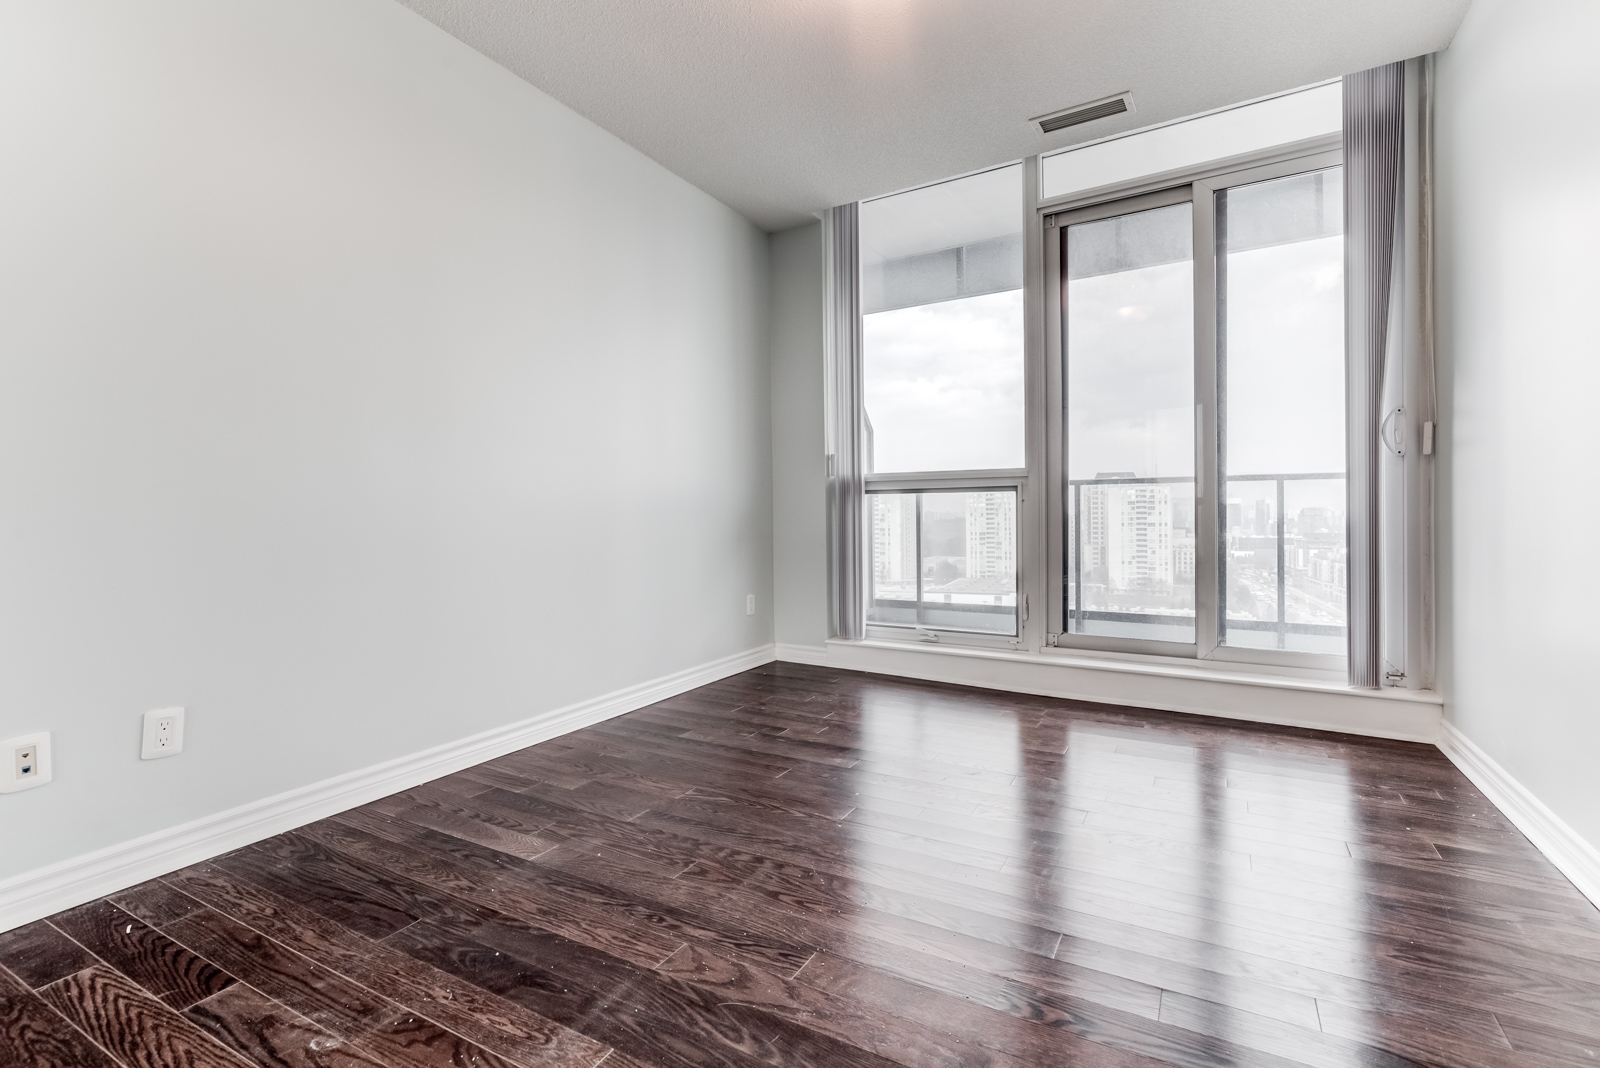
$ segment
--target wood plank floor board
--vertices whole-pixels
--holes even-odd
[[[803,940],[827,941],[835,937],[827,924],[833,911],[823,906],[817,916],[806,920],[806,911],[795,912],[801,903],[795,896],[782,895],[783,910],[766,909],[760,895],[733,890],[739,881],[716,887],[714,895],[677,882],[659,883],[633,873],[614,872],[613,883],[643,899],[669,902],[688,911],[709,904],[719,913],[737,917],[749,927],[781,938],[786,932]],[[850,929],[852,942],[858,946],[863,938],[887,938],[884,949],[900,956],[913,971],[924,971],[936,962],[917,951],[932,946],[948,956],[990,964],[997,960],[1012,962],[1016,957],[1002,955],[1003,947],[991,945],[983,950],[981,940],[932,928],[916,919],[905,920],[887,913],[868,920],[857,917]],[[1135,994],[1129,989],[1137,985],[1106,976],[1084,974],[1070,978],[1074,990],[1120,1008],[1136,1002],[1153,1016],[1159,992],[1154,988],[1139,988],[1144,992]],[[1039,967],[1055,969],[1057,988],[1067,988],[1070,968],[1053,964],[1045,956],[1032,958]]]
[[[452,888],[467,899],[551,928],[560,924],[575,941],[585,942],[594,928],[629,932],[646,948],[629,952],[624,958],[648,967],[669,955],[687,940],[721,946],[736,954],[761,960],[790,971],[804,963],[813,950],[775,940],[757,940],[688,912],[655,903],[636,895],[530,862],[504,868],[480,846],[458,840],[442,841],[443,836],[423,830],[407,846],[381,842],[351,826],[348,834],[336,829],[334,820],[317,828],[330,846],[377,864],[399,877],[423,883],[436,869],[411,863],[415,856],[449,857],[471,884]],[[584,918],[579,924],[558,922],[564,913]]]
[[[1589,1060],[1575,1061],[1536,1050],[1508,1048],[1504,1033],[1496,1026],[1493,1034],[1464,1036],[1461,1029],[1435,1016],[1413,1017],[1402,1008],[1381,1013],[1351,1013],[1322,1005],[1326,1032],[1368,1045],[1375,1045],[1422,1063],[1450,1068],[1572,1068],[1593,1062]]]
[[[1238,1044],[1050,990],[1012,980],[989,977],[965,981],[947,975],[943,980],[923,972],[919,980],[949,982],[946,992],[1020,1020],[1058,1032],[1054,1055],[1069,1059],[1080,1041],[1097,1048],[1108,1047],[1126,1055],[1189,1068],[1224,1065],[1279,1066],[1293,1062]],[[828,985],[832,958],[820,955],[796,978]]]
[[[340,975],[220,914],[205,909],[176,922],[170,930],[215,958],[227,961],[257,986],[339,1037],[350,1048],[391,1064],[482,1063],[590,1066],[606,1052],[605,1048],[544,1020],[516,1013],[508,1015],[494,1006],[474,1013],[472,993],[456,986],[419,983],[415,966],[385,969],[378,950],[360,954],[356,978]],[[377,992],[409,987],[414,1010]]]
[[[173,921],[179,919],[200,907],[198,902],[158,879],[154,879],[108,896],[108,900],[153,927],[160,928]]]
[[[502,769],[493,763],[484,763],[463,770],[429,785],[447,784],[451,788],[468,796],[487,788],[519,789],[539,781],[527,776]]]
[[[685,796],[668,809],[643,813],[637,820],[653,826],[681,827],[687,824],[698,824],[726,833],[747,835],[776,844],[783,841],[792,850],[806,850],[817,856],[837,855],[840,851],[880,845],[919,857],[922,864],[932,869],[950,862],[1000,871],[1011,857],[998,849],[961,845],[894,830],[883,830],[863,823],[841,828],[838,822],[817,817],[799,817],[781,822],[755,819],[747,812],[730,811],[727,807]]]
[[[31,989],[43,987],[98,962],[89,951],[44,919],[0,934],[0,967],[6,967]]]
[[[99,900],[54,916],[51,923],[151,994],[180,1011],[236,982],[234,976],[194,953],[108,900]]]
[[[1045,930],[1068,930],[1080,933],[1071,936],[1078,942],[1089,941],[1085,936],[1108,928],[1096,924],[1092,915],[1075,911],[1069,899],[1060,905],[1035,903],[1026,905],[990,894],[973,891],[961,894],[969,910],[984,915],[1025,923],[1041,921],[1049,925]],[[913,917],[955,930],[961,930],[960,926],[936,922],[937,912],[926,909],[908,912],[878,892],[890,880],[863,870],[864,881],[849,893],[866,895],[855,902],[869,907],[876,904],[880,911]],[[911,892],[900,900],[915,900],[911,895],[918,891],[935,894],[942,901],[959,895],[948,892],[939,893],[934,880],[905,879],[902,888]],[[821,879],[813,873],[802,873],[808,890],[820,883],[839,883],[838,879]],[[1110,907],[1118,898],[1108,897],[1105,912],[1124,919],[1127,914]],[[786,887],[780,883],[779,888],[786,893],[786,900],[792,900],[798,889]],[[1147,957],[1171,965],[1172,957]],[[1310,1012],[1310,1001],[1303,1001],[1303,1011]],[[1098,944],[1108,951],[1114,947],[1106,943]],[[762,881],[769,884],[777,881],[769,877]],[[1054,955],[1061,957],[1060,942]],[[1192,924],[1190,930],[1179,934],[1193,934]],[[969,928],[966,933],[977,934]]]
[[[485,845],[516,856],[532,858],[564,841],[560,835],[545,834],[548,824],[543,821],[520,820],[512,813],[492,811],[484,806],[446,795],[418,790],[392,796],[362,807],[362,811],[377,813],[420,827],[426,827]]]
[[[871,732],[862,730],[859,717],[840,717],[830,720],[814,720],[798,727],[789,713],[765,714],[748,706],[718,716],[713,728],[704,714],[645,711],[640,722],[682,732],[682,737],[708,736],[750,739],[777,744],[794,743],[796,753],[827,754],[847,760],[869,759],[873,753]],[[954,741],[944,744],[920,742],[916,748],[918,763],[949,773],[968,775],[996,785],[1006,785],[1026,768],[1047,769],[1057,768],[1064,746],[1031,744],[1022,739],[1018,745],[1001,751],[963,746]]]
[[[447,855],[414,854],[407,848],[391,842],[396,865],[390,869],[373,856],[375,843],[354,838],[356,831],[349,825],[330,821],[313,832],[339,843],[358,843],[367,855],[354,857],[349,850],[330,847],[326,841],[312,843],[326,858],[327,869],[361,874],[364,893],[396,895],[409,902],[420,917],[434,919],[456,914],[491,915],[503,911],[529,922],[543,924],[589,940],[626,959],[649,965],[675,951],[682,941],[655,929],[648,921],[608,907],[606,901],[591,898],[581,890],[534,883],[520,884],[502,898],[499,885],[511,885],[487,864],[475,871],[462,867]],[[284,896],[293,895],[295,884],[280,879],[266,884]],[[339,915],[317,898],[308,898],[306,903],[337,920]],[[274,879],[273,873],[254,870],[251,876],[264,881]]]
[[[772,785],[765,789],[719,785],[697,785],[679,796],[699,801],[787,813],[836,821],[846,818],[858,807],[853,799],[835,799],[824,794],[799,790],[781,778],[772,781]]]
[[[352,931],[302,905],[213,867],[186,870],[172,878],[187,892],[271,938],[273,948],[260,954],[264,961],[279,958],[286,950],[293,960],[278,963],[265,974],[258,970],[249,977],[279,1000],[333,1030],[359,1036],[395,1011],[396,1000],[481,1046],[522,1064],[578,1067],[594,1063],[606,1047],[542,1017]],[[307,960],[319,971],[307,971]]]
[[[43,988],[39,994],[74,1025],[129,1068],[165,1068],[180,1065],[186,1068],[239,1068],[250,1063],[213,1039],[210,1035],[124,975],[103,964],[96,964]]]
[[[355,862],[302,833],[290,832],[217,859],[218,867],[248,876],[293,896],[358,932],[376,940],[443,906],[438,895],[418,893],[410,883],[392,881],[385,872]],[[419,858],[419,863],[430,863],[430,858]]]
[[[767,908],[767,913],[782,916],[782,926],[802,938],[822,943],[828,952],[840,953],[921,978],[951,962],[958,970],[972,966],[1105,1004],[1154,1017],[1159,1000],[1159,988],[1033,953],[1010,953],[1006,946],[956,930],[927,924],[928,916],[900,915],[886,911],[870,915],[865,910],[842,921],[828,905],[804,906],[805,889],[784,888],[775,891],[774,898],[785,906],[783,914]],[[716,888],[715,905],[756,925],[762,923],[760,888],[734,879]],[[1315,1015],[1311,999],[1301,996],[1301,1020]],[[687,889],[678,900],[688,903],[707,896]],[[656,887],[656,894],[677,895],[675,883]],[[632,881],[627,873],[616,874],[617,883],[625,885]],[[1211,977],[1220,984],[1223,977]]]
[[[1534,1022],[1505,1013],[1499,1013],[1496,1017],[1502,1031],[1513,1048],[1522,1053],[1542,1056],[1564,1065],[1591,1065],[1600,1059],[1600,1043],[1590,1029],[1579,1030],[1555,1024]]]
[[[1005,1068],[1020,1068],[1028,1062],[1000,1051],[984,1048],[947,1030],[948,1018],[919,1025],[903,1018],[888,1006],[860,1006],[802,982],[780,977],[706,949],[687,945],[654,970],[716,994],[727,1002],[752,1005],[803,1027],[810,1028],[911,1068],[932,1068],[951,1064]]]
[[[830,997],[858,1006],[858,1011],[906,1020],[912,1026],[962,1037],[1025,1064],[1049,1064],[1070,1052],[1095,1054],[1089,1063],[1110,1063],[1115,1055],[1111,1047],[1088,1047],[1012,1010],[1020,1003],[1007,1001],[1007,1008],[998,1008],[967,995],[949,993],[949,987],[957,985],[951,977],[926,982],[931,976],[925,971],[915,980],[844,957],[821,952],[791,983],[825,992]],[[1115,1054],[1116,1060],[1145,1065],[1160,1063],[1131,1054]]]
[[[1016,1068],[1067,1063],[1088,1068],[1569,1068],[1600,1062],[1600,914],[1432,747],[774,663],[442,778],[0,936],[0,1063],[138,1068],[146,1064],[619,1068]]]
[[[291,1008],[315,1024],[345,1037],[368,1032],[400,1007],[368,987],[285,946],[222,913],[204,907],[170,926],[168,933],[196,951],[237,973],[243,982]]]
[[[1385,1042],[1409,1036],[1413,1041],[1424,1041],[1441,1049],[1451,1044],[1486,1055],[1487,1051],[1507,1051],[1513,1049],[1496,1013],[1479,1009],[1471,1010],[1458,1007],[1444,1008],[1415,997],[1388,999],[1380,1012],[1373,1012],[1375,1006],[1357,1007],[1323,999],[1317,1001],[1319,1029],[1328,1034],[1358,1040],[1372,1035],[1375,1023],[1385,1026]]]
[[[0,1065],[36,1068],[125,1068],[13,974],[0,966]]]
[[[521,764],[536,772],[559,767],[586,781],[598,781],[637,792],[670,799],[679,796],[705,781],[708,770],[703,767],[685,769],[681,767],[666,769],[656,765],[645,765],[631,762],[622,757],[608,755],[574,747],[561,752],[541,753],[538,748],[520,751]]]
[[[1290,982],[1311,995],[1341,994],[1343,976],[1310,969],[1301,961],[1291,968],[1276,958],[1265,957],[1237,950],[1222,951],[1218,946],[1181,937],[1163,937],[1161,932],[1115,922],[1107,924],[1086,916],[1080,917],[1075,929],[1092,929],[1098,937],[1127,948],[1174,956],[1180,959],[1207,961],[1225,960],[1230,970],[1268,982]]]
[[[602,1063],[607,1068],[660,1068],[660,1066],[645,1061],[641,1059],[624,1054],[614,1048]],[[601,1068],[597,1064],[596,1068]]]
[[[1319,1068],[1407,1068],[1415,1062],[1404,1055],[1384,1047],[1350,1040],[1337,1035],[1295,1027],[1276,1020],[1200,999],[1169,992],[1163,998],[1161,1021],[1195,1033],[1227,1038],[1245,1045]],[[1498,1052],[1479,1047],[1473,1053],[1487,1061]],[[1507,1049],[1504,1064],[1515,1056]]]
[[[383,1062],[353,1046],[277,1002],[243,984],[237,984],[190,1007],[184,1014],[214,1039],[252,1063],[273,1068],[386,1068]]]
[[[891,1063],[871,1053],[794,1025],[749,1005],[722,1003],[716,994],[653,971],[638,968],[584,945],[529,928],[513,929],[489,921],[434,930],[429,923],[391,936],[389,942],[510,998],[529,998],[531,1007],[575,1027],[590,1028],[611,1045],[659,1064],[686,1064],[744,1068],[752,1065],[815,1066],[839,1065],[843,1068],[884,1068]]]

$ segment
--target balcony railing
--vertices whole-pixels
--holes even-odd
[[[871,602],[872,622],[876,625],[917,627],[987,634],[1014,635],[1016,628],[1016,600],[1014,594],[1002,603],[975,603],[947,602],[935,599],[936,594],[920,602],[910,599],[874,596]]]
[[[1194,610],[1173,612],[1122,610],[1103,606],[1084,608],[1084,528],[1083,486],[1154,485],[1194,485],[1193,477],[1171,476],[1080,479],[1068,480],[1072,500],[1068,574],[1066,580],[1068,628],[1070,632],[1086,633],[1090,622],[1146,629],[1165,627],[1192,632],[1196,619]],[[1341,472],[1230,475],[1225,484],[1248,482],[1273,482],[1275,504],[1272,537],[1275,543],[1275,619],[1242,618],[1228,615],[1224,598],[1222,626],[1227,630],[1246,632],[1266,632],[1275,635],[1275,647],[1288,648],[1291,634],[1327,640],[1343,637],[1347,628],[1339,624],[1288,621],[1285,504],[1285,483],[1300,481],[1342,481],[1346,476]],[[1219,542],[1217,567],[1219,587],[1228,590],[1229,536],[1225,531]]]

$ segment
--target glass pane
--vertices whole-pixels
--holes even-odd
[[[1017,634],[1016,543],[1016,495],[1012,490],[870,494],[872,570],[867,619],[872,624],[1010,635]]]
[[[1223,515],[1222,641],[1228,645],[1344,654],[1345,650],[1345,485],[1342,170],[1334,168],[1221,191],[1217,196],[1219,374],[1223,383],[1221,466],[1228,484]]]
[[[1207,163],[1239,154],[1342,131],[1342,86],[1333,83],[1110,139],[1041,158],[1041,197],[1050,198]]]
[[[871,589],[866,617],[868,623],[915,626],[917,620],[918,581],[917,495],[913,493],[874,493],[868,495],[871,528]]]
[[[1066,507],[1065,614],[1069,632],[1193,643],[1195,639],[1194,420],[1192,206],[1186,203],[1065,227],[1065,343]]]
[[[922,569],[921,624],[926,627],[1011,635],[1016,633],[1016,495],[1010,491],[992,492],[932,492],[922,494]]]
[[[863,203],[860,216],[867,472],[888,472],[1021,468],[1024,464],[1022,258],[1022,168],[1017,165]]]

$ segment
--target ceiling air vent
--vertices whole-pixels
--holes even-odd
[[[1127,92],[1116,96],[1035,118],[1043,134],[1047,134],[1073,126],[1124,113],[1130,110]]]

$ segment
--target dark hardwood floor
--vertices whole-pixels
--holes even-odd
[[[1600,914],[1432,747],[1102,707],[773,664],[354,810],[0,936],[0,1064],[52,1066],[569,1066],[573,1068],[1042,1066],[1564,1066],[1600,1064]]]

